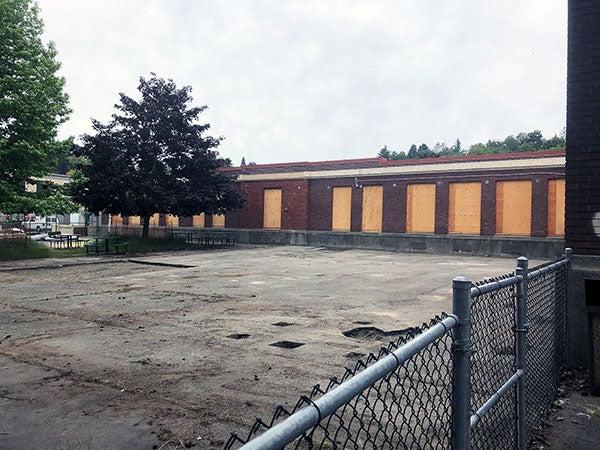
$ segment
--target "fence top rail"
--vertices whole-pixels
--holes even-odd
[[[569,259],[563,256],[563,258],[555,262],[542,267],[537,269],[529,270],[527,276],[528,280],[536,278],[542,275],[555,270],[563,266],[568,266]]]
[[[285,420],[274,426],[241,447],[241,450],[280,449],[302,435],[365,390],[372,386],[379,380],[385,377],[422,350],[433,343],[447,332],[458,325],[458,317],[451,314],[394,351],[390,351],[388,355],[363,370],[303,408],[294,413]]]
[[[471,287],[471,297],[474,298],[499,289],[510,286],[515,285],[523,278],[519,275],[515,275],[506,278],[495,281],[490,282],[479,286],[475,286]]]

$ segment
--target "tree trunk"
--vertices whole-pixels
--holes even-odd
[[[142,219],[143,222],[142,239],[147,239],[149,235],[149,228],[150,216],[143,216]]]

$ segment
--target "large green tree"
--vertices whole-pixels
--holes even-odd
[[[82,136],[82,144],[74,148],[75,162],[74,180],[71,184],[73,198],[93,212],[105,211],[112,214],[135,215],[141,216],[143,225],[143,236],[147,236],[150,216],[155,213],[165,213],[186,216],[202,213],[219,214],[242,205],[242,199],[233,182],[235,177],[217,169],[231,164],[229,160],[221,158],[216,150],[222,139],[203,135],[209,129],[209,124],[198,124],[197,119],[207,106],[193,107],[190,86],[178,88],[173,81],[160,78],[153,74],[149,79],[141,78],[138,89],[142,97],[138,100],[121,93],[119,102],[115,107],[117,111],[107,124],[93,120],[94,133]]]
[[[43,25],[37,5],[30,0],[0,0],[0,211],[8,213],[36,212],[42,214],[66,212],[75,206],[63,194],[61,188],[54,186],[32,194],[24,190],[26,184],[55,170],[60,156],[68,146],[67,142],[57,141],[57,129],[69,116],[68,97],[64,91],[65,79],[57,74],[60,66],[56,59],[57,52],[52,42],[45,44],[42,40]]]

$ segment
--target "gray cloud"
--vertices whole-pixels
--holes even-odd
[[[413,143],[452,142],[458,137],[466,144],[536,128],[549,135],[560,131],[564,126],[566,73],[566,3],[562,0],[522,0],[318,1],[171,1],[123,0],[119,1],[39,0],[48,38],[56,42],[74,112],[61,131],[63,135],[78,135],[90,130],[90,117],[107,120],[120,90],[133,95],[139,76],[152,72],[192,86],[196,103],[210,106],[204,119],[212,125],[212,134],[226,136],[220,151],[237,163],[243,157],[260,162],[272,162],[373,156],[384,143],[395,149],[406,149]]]

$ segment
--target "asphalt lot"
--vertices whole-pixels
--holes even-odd
[[[220,448],[232,430],[245,434],[257,415],[268,419],[276,404],[293,404],[315,384],[343,373],[344,366],[353,365],[357,356],[377,350],[388,338],[373,336],[346,337],[343,332],[367,325],[388,332],[421,324],[442,311],[450,311],[451,281],[455,275],[466,275],[475,280],[513,270],[513,259],[423,255],[359,250],[334,250],[306,247],[243,247],[218,251],[165,253],[134,260],[107,258],[14,263],[19,270],[7,270],[9,264],[0,265],[0,448],[153,448],[195,444],[195,448]]]

